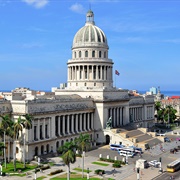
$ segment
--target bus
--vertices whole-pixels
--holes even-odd
[[[117,144],[110,144],[110,149],[112,150],[116,150],[117,151],[122,149],[126,146],[118,144]]]
[[[167,172],[174,172],[180,170],[180,158],[176,160],[167,165]]]

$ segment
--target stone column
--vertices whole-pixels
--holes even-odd
[[[100,75],[101,76],[100,79],[103,80],[103,69],[101,64],[100,68],[101,66],[100,71],[101,72]]]
[[[96,66],[96,80],[98,80],[98,66]]]
[[[106,66],[104,66],[104,80],[107,80],[106,75]]]
[[[92,64],[92,81],[94,78],[94,66]]]
[[[45,140],[45,129],[46,119],[44,118],[43,122],[42,135]]]
[[[80,132],[84,131],[82,129],[82,114],[80,114]]]
[[[88,121],[87,130],[88,131],[90,131],[90,113],[88,113],[88,118],[87,123]]]
[[[85,74],[84,65],[81,67],[83,67],[82,76],[83,81],[85,78]]]
[[[75,65],[74,69],[75,75],[75,80],[77,80],[77,69]]]
[[[75,124],[74,119],[74,114],[72,114],[71,119],[71,130],[72,134],[76,133],[74,131],[74,122]]]
[[[69,132],[70,128],[69,115],[67,115],[67,134],[70,134],[70,130]]]
[[[91,115],[91,129],[94,130],[94,122],[93,113],[89,114]]]
[[[41,120],[37,119],[38,123],[37,130],[37,137],[39,141],[40,139],[40,121]]]
[[[76,123],[76,132],[79,132],[78,127],[81,126],[77,123],[79,123],[78,118],[78,114],[75,115],[76,119],[75,117],[76,121],[75,119]]]
[[[62,117],[58,116],[58,132],[59,136],[60,136],[62,132],[61,131],[61,118]]]
[[[119,111],[119,107],[117,107],[117,125],[119,128],[120,124]]]
[[[87,65],[87,79],[89,80],[90,75],[89,74],[89,65]]]
[[[63,135],[65,135],[65,116],[63,114],[63,118],[62,122],[63,126],[62,131],[63,129]]]
[[[114,115],[113,120],[113,126],[116,127],[116,108],[114,108],[113,117]]]
[[[51,137],[51,118],[49,116],[49,134],[48,135],[50,139]]]

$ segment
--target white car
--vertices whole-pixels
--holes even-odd
[[[167,134],[163,133],[158,133],[155,135],[160,136],[165,136]]]
[[[153,161],[148,162],[149,165],[155,167],[159,167],[160,163],[160,162],[156,160],[151,160]]]

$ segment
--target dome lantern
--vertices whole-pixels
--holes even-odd
[[[94,25],[95,24],[94,19],[94,15],[93,11],[89,10],[86,15],[86,24],[93,24]]]

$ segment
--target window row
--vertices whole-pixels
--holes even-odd
[[[86,50],[85,52],[83,51],[74,52],[74,57],[72,58],[81,58],[86,57],[93,58],[97,57],[95,58],[107,58],[107,52],[106,51],[102,52],[104,51],[98,51],[92,50],[94,51],[88,51]],[[84,56],[83,54],[84,52]]]

